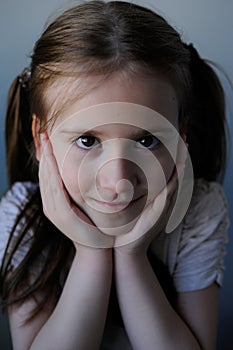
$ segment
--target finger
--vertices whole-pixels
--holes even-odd
[[[43,133],[44,134],[41,134],[42,153],[42,157],[46,163],[47,167],[47,171],[49,171],[53,175],[57,176],[56,177],[55,181],[56,179],[60,184],[61,180],[60,175],[56,159],[53,153],[52,145],[47,135],[47,133]]]
[[[58,205],[62,206],[63,211],[68,209],[66,203],[69,204],[69,198],[66,192],[65,192],[63,183],[59,172],[58,167],[53,151],[52,146],[48,137],[45,133],[41,135],[42,151],[43,151],[40,163],[39,172],[39,176],[41,193],[43,205],[46,213],[55,211]]]
[[[46,197],[50,196],[50,205],[53,201],[54,204],[52,206],[54,210],[58,203],[60,210],[62,205],[64,209],[69,211],[72,210],[85,222],[93,225],[93,223],[89,217],[77,206],[73,202],[67,192],[64,186],[59,170],[56,159],[53,153],[52,145],[47,135],[43,133],[41,136],[43,148],[44,164],[43,168],[43,174],[41,178],[42,181],[45,186],[43,186],[43,191]]]
[[[171,213],[177,198],[178,192],[178,188],[179,180],[178,173],[177,169],[174,169],[173,173],[169,181],[166,186],[162,189],[158,196],[154,199],[153,206],[153,215],[152,219],[154,220],[154,223],[163,218],[163,222],[167,222],[165,221],[168,220],[170,213]]]

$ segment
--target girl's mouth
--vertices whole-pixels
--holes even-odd
[[[104,208],[106,213],[106,209],[109,210],[110,214],[112,212],[117,212],[122,210],[127,209],[131,207],[142,199],[144,196],[140,196],[130,201],[114,201],[110,202],[95,200],[97,199],[92,199],[93,206],[94,206],[96,210],[104,211],[103,210]]]

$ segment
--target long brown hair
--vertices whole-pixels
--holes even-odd
[[[14,83],[9,96],[6,126],[7,159],[9,183],[12,184],[17,181],[30,181],[37,182],[37,164],[31,157],[32,146],[31,121],[33,113],[44,122],[50,108],[46,102],[46,89],[60,77],[74,83],[79,76],[90,76],[109,77],[113,72],[123,71],[133,74],[160,72],[169,80],[176,90],[179,101],[180,122],[189,117],[188,138],[189,148],[194,166],[194,174],[210,180],[215,180],[225,167],[225,116],[223,91],[215,73],[188,45],[184,45],[178,33],[159,15],[150,10],[134,4],[120,1],[105,2],[101,1],[89,1],[69,9],[52,22],[43,33],[35,45],[29,74],[23,73]],[[63,235],[47,220],[43,214],[39,190],[37,190],[20,214],[10,236],[10,240],[18,223],[25,217],[27,223],[21,230],[14,248],[7,255],[7,248],[1,271],[1,285],[3,300],[6,305],[16,302],[22,302],[38,290],[42,289],[48,292],[39,304],[34,314],[42,307],[51,292],[59,297],[60,290],[59,277],[65,259],[69,252],[72,256],[73,248],[71,241]],[[22,262],[6,279],[12,257],[30,226],[34,232],[31,248]],[[28,277],[28,265],[33,266],[42,250],[50,252],[36,280],[28,285],[24,283]],[[208,138],[201,133],[203,123],[212,125]],[[200,161],[199,144],[203,155],[203,148],[212,149],[214,157],[209,157],[209,151]],[[199,84],[203,84],[206,95],[201,97],[199,93]],[[215,106],[209,110],[209,104],[213,104],[215,100]],[[28,210],[34,205],[34,210]],[[52,234],[45,234],[48,230]]]

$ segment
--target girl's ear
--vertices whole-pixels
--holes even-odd
[[[35,147],[36,151],[36,158],[39,162],[40,161],[42,152],[41,147],[40,137],[39,130],[39,123],[40,123],[38,119],[34,113],[32,120],[32,133]]]

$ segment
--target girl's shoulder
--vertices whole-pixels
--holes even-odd
[[[222,185],[214,181],[210,182],[203,179],[197,179],[194,183],[194,187],[191,202],[184,221],[185,223],[189,223],[191,224],[201,220],[202,217],[207,219],[214,218],[218,221],[220,217],[228,221],[228,206],[226,196]]]
[[[30,182],[15,182],[12,186],[2,197],[0,203],[0,222],[1,232],[3,232],[9,228],[11,229],[14,224],[16,219],[35,193],[38,188],[38,184]]]
[[[175,244],[171,245],[171,248],[177,247],[173,252],[173,275],[177,291],[191,291],[204,288],[215,282],[220,285],[222,285],[224,269],[224,258],[226,254],[226,248],[228,241],[229,215],[226,197],[222,186],[216,182],[208,182],[202,179],[195,180],[193,196],[188,210],[182,224]]]
[[[0,261],[0,265],[1,265],[6,246],[11,234],[11,244],[13,248],[14,239],[16,240],[21,228],[25,223],[25,219],[23,216],[19,223],[15,226],[18,218],[29,202],[33,195],[38,189],[38,184],[30,182],[15,182],[12,186],[2,197],[0,203]],[[13,261],[13,265],[18,265],[20,259],[25,255],[26,249],[26,244],[23,250],[20,251],[18,255],[16,255]],[[32,236],[32,232],[29,230],[27,234],[24,238],[25,242],[29,241],[30,236]],[[30,211],[30,207],[28,210]]]
[[[195,179],[193,194],[192,198],[188,212],[189,216],[193,212],[202,214],[204,209],[204,212],[209,211],[214,214],[228,211],[227,210],[227,202],[223,187],[220,183],[213,181],[210,182],[203,179]]]
[[[26,203],[36,191],[39,187],[38,183],[34,183],[29,181],[27,182],[15,182],[3,195],[0,202],[0,208],[4,208],[4,205],[11,205],[16,206],[21,205],[25,202]]]
[[[209,182],[203,179],[199,179],[195,181],[192,199],[188,210],[183,220],[181,233],[180,248],[186,247],[192,248],[196,245],[206,242],[211,242],[216,241],[222,246],[228,241],[227,232],[229,225],[229,216],[227,199],[222,185],[216,182]]]

